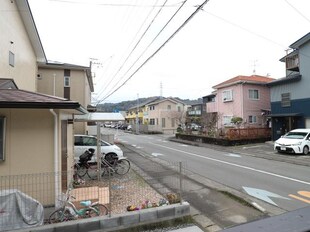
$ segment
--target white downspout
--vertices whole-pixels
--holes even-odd
[[[58,120],[57,115],[52,108],[51,110],[50,108],[50,112],[53,114],[54,118],[54,166],[55,184],[55,206],[57,207],[59,202],[57,196],[58,198],[59,192],[59,171],[58,166],[59,162],[58,157]]]

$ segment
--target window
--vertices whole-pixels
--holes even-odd
[[[64,87],[70,87],[70,76],[64,76]]]
[[[155,106],[150,106],[149,109],[151,110],[155,110]]]
[[[14,67],[15,63],[15,57],[14,52],[13,54],[10,50],[9,53],[9,65],[13,67]]]
[[[162,126],[163,128],[166,127],[165,120],[165,118],[162,118]]]
[[[155,119],[153,118],[151,119],[150,120],[150,125],[155,125]]]
[[[259,91],[255,89],[249,89],[249,98],[253,100],[258,100],[259,98]]]
[[[250,124],[257,123],[257,117],[252,115],[250,115],[249,118],[249,122]]]
[[[226,102],[234,100],[233,99],[232,90],[226,90],[222,92],[222,96],[223,102]]]
[[[232,123],[231,122],[231,118],[232,120],[233,116],[223,116],[223,124],[226,125],[231,125]]]
[[[64,87],[70,87],[70,77],[71,71],[69,69],[65,69],[64,72]]]
[[[167,108],[169,110],[171,110],[171,105],[168,105]]]
[[[285,93],[281,94],[281,106],[284,107],[289,107],[291,106],[291,102],[290,93]]]
[[[0,161],[4,161],[5,159],[5,152],[4,154],[5,150],[5,128],[6,118],[2,116],[0,116]]]
[[[174,127],[175,127],[175,119],[173,117],[171,120],[171,126]]]
[[[181,112],[181,106],[178,106],[178,112]]]

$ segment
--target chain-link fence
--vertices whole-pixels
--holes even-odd
[[[89,215],[82,215],[82,209],[89,206],[81,206],[81,201],[99,202],[101,204],[105,205],[108,210],[108,217],[114,214],[124,213],[130,211],[141,210],[145,208],[160,206],[173,203],[182,202],[182,173],[183,167],[182,163],[171,163],[163,165],[154,162],[150,162],[138,167],[132,164],[129,172],[124,175],[119,175],[116,173],[106,172],[102,175],[88,176],[78,177],[75,172],[55,173],[44,173],[24,175],[6,176],[0,176],[0,231],[31,227],[49,223],[49,218],[52,212],[67,203],[65,197],[68,189],[71,189],[70,194],[73,197],[69,199],[72,204],[67,204],[68,208],[75,208],[69,212],[75,215],[74,219],[87,217]]]

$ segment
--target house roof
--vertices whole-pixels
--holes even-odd
[[[31,10],[29,5],[28,0],[15,0],[19,13],[25,26],[25,28],[34,50],[37,58],[37,61],[42,62],[46,62],[46,56],[36,27]]]
[[[82,114],[87,113],[87,110],[82,107],[79,103],[74,101],[70,101],[66,99],[48,95],[23,90],[15,89],[0,89],[0,108],[17,108],[40,109],[60,109],[69,110],[73,110],[73,113]]]
[[[129,108],[128,110],[132,110],[137,108],[137,107],[139,108],[149,104],[150,103],[158,100],[159,99],[161,98],[159,97],[151,97],[151,98],[135,106]]]
[[[168,98],[163,98],[159,99],[156,101],[152,102],[146,105],[155,105],[165,101],[170,101],[176,103],[180,103],[184,105],[186,105],[184,102],[175,98],[170,97]]]
[[[290,48],[297,49],[301,46],[309,41],[310,41],[310,32],[308,33],[296,41],[292,44],[291,43]]]
[[[16,84],[13,79],[9,78],[0,78],[0,89],[18,89],[17,85]]]
[[[293,75],[289,75],[289,76],[274,80],[274,81],[268,83],[267,86],[276,86],[288,83],[296,82],[301,80],[302,76],[299,74],[295,74]]]
[[[126,120],[125,119],[124,116],[120,113],[110,113],[96,112],[94,113],[90,113],[83,115],[79,115],[75,116],[75,121],[84,121],[88,122],[92,121],[96,122],[100,121],[102,122],[113,121],[117,122]]]
[[[84,66],[67,63],[64,63],[56,61],[50,61],[46,62],[42,62],[38,63],[38,67],[40,68],[53,69],[62,69],[60,70],[67,69],[74,70],[85,71],[87,77],[91,92],[94,92],[94,86],[92,77],[91,72],[91,67]]]
[[[253,84],[257,84],[259,85],[268,83],[276,79],[264,76],[255,75],[249,76],[244,76],[240,75],[225,81],[212,87],[212,88],[217,89],[233,85],[244,83]]]

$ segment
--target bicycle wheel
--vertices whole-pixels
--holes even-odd
[[[115,172],[120,175],[124,175],[124,174],[128,173],[128,172],[130,169],[130,163],[129,161],[125,159],[120,159],[122,160],[117,161],[115,168]]]
[[[83,165],[75,165],[76,169],[76,172],[79,177],[84,177],[87,171],[87,167],[84,166],[86,165],[81,164]]]
[[[108,214],[108,210],[106,206],[102,204],[98,203],[98,204],[92,206],[92,208],[93,208],[95,209],[91,209],[89,212],[89,217],[103,216]]]
[[[96,164],[92,165],[91,164],[87,170],[87,173],[88,177],[92,180],[96,180],[98,177],[98,169]]]
[[[72,220],[72,217],[69,211],[68,213],[68,210],[63,210],[65,209],[62,208],[58,209],[51,213],[49,217],[48,222],[49,224],[61,222],[65,221]]]

